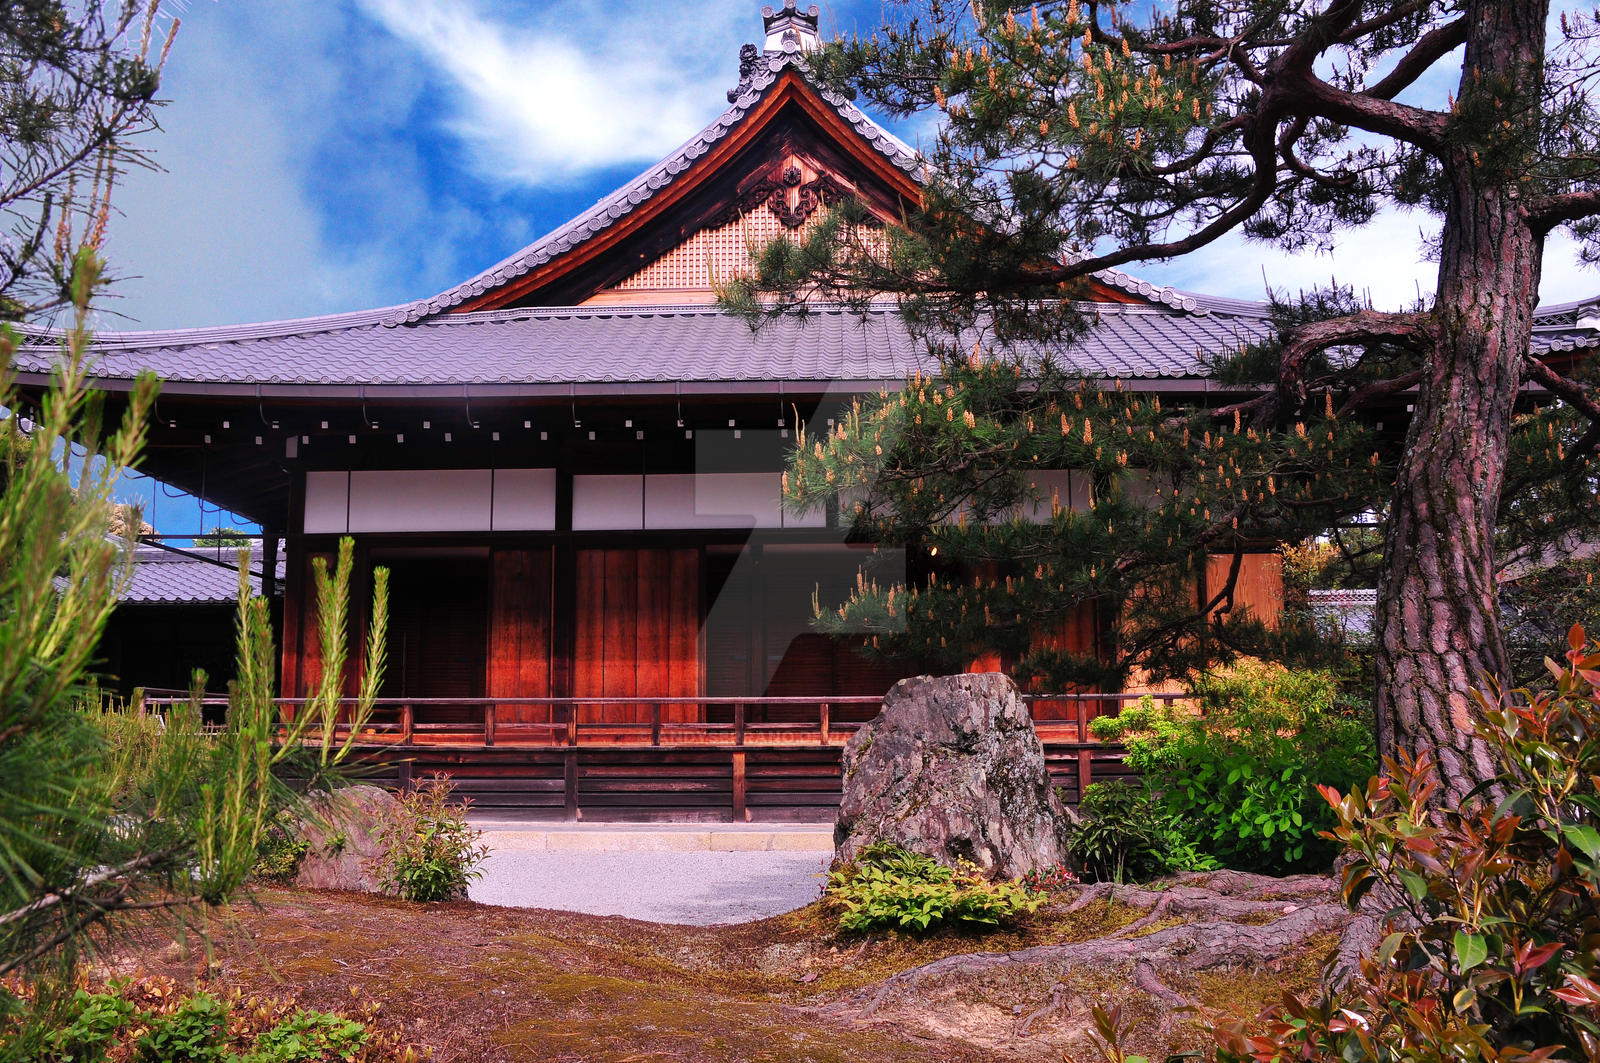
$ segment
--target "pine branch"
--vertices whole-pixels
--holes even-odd
[[[1529,203],[1525,210],[1529,225],[1537,232],[1545,234],[1558,225],[1575,221],[1600,213],[1600,188],[1591,188],[1586,190],[1544,196]]]
[[[1592,422],[1600,424],[1600,404],[1589,389],[1580,383],[1560,374],[1536,356],[1529,354],[1525,361],[1529,378],[1537,382],[1581,413]]]
[[[1459,18],[1445,25],[1434,28],[1422,36],[1409,52],[1402,57],[1390,73],[1366,89],[1366,94],[1377,99],[1389,100],[1412,85],[1439,60],[1466,42],[1469,27],[1466,18]]]

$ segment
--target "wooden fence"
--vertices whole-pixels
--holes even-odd
[[[881,697],[613,698],[382,699],[356,741],[355,756],[376,781],[402,789],[433,773],[447,772],[476,808],[536,818],[611,819],[821,820],[833,817],[842,793],[841,756],[844,742],[881,709]],[[1088,726],[1095,716],[1118,711],[1138,694],[1026,695],[1054,782],[1073,804],[1091,783],[1129,776],[1118,744],[1095,741]],[[512,706],[548,711],[550,722],[501,722],[499,709]],[[304,709],[305,699],[280,699],[286,718]],[[623,708],[632,720],[585,719],[585,715],[621,714]],[[435,723],[427,717],[442,708],[458,718]],[[158,710],[171,698],[147,698],[146,705]],[[1184,696],[1160,693],[1151,697],[1168,704]],[[348,737],[348,723],[338,724],[338,740]],[[206,699],[207,706],[223,707],[224,699]]]

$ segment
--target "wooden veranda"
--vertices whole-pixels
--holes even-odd
[[[420,699],[381,699],[357,740],[354,753],[370,780],[401,790],[436,772],[447,772],[476,809],[533,819],[642,820],[658,819],[827,821],[834,817],[842,792],[841,757],[846,740],[881,710],[882,697],[791,697]],[[1043,745],[1049,772],[1070,804],[1092,783],[1129,776],[1120,745],[1094,740],[1088,725],[1098,715],[1115,713],[1142,694],[1025,695]],[[536,706],[549,712],[551,723],[501,722],[502,708]],[[302,709],[305,698],[279,700],[286,717]],[[1182,694],[1150,694],[1165,704],[1182,699]],[[338,725],[339,739],[348,735],[348,724]],[[146,704],[159,709],[164,699],[149,699]]]

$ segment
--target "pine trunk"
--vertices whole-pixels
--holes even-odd
[[[1542,241],[1527,224],[1517,191],[1529,151],[1509,142],[1527,127],[1507,129],[1491,97],[1512,97],[1537,110],[1549,0],[1476,0],[1467,6],[1471,27],[1457,100],[1461,136],[1452,143],[1444,168],[1450,196],[1442,234],[1436,344],[1419,387],[1391,508],[1376,619],[1379,744],[1382,753],[1434,751],[1441,764],[1441,803],[1455,803],[1495,772],[1491,754],[1474,736],[1472,687],[1510,674],[1499,625],[1493,546],[1512,416],[1529,344],[1541,270]]]

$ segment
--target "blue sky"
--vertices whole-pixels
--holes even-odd
[[[566,220],[663,155],[718,115],[737,76],[737,47],[760,38],[760,3],[753,0],[618,2],[467,0],[164,0],[164,11],[183,20],[164,80],[163,130],[146,141],[163,170],[131,173],[121,188],[107,250],[119,282],[106,327],[169,328],[302,316],[397,303],[437,292],[506,256]],[[1434,267],[1419,253],[1421,217],[1395,212],[1342,239],[1334,255],[1288,256],[1235,239],[1176,262],[1141,265],[1130,270],[1155,282],[1231,296],[1261,297],[1266,281],[1291,289],[1338,279],[1369,290],[1377,306],[1397,306],[1434,287]],[[1562,301],[1600,292],[1600,277],[1576,268],[1570,244],[1556,238],[1548,253],[1544,297]],[[824,32],[870,30],[881,18],[879,2],[822,3]],[[189,531],[202,519],[191,503],[178,504],[146,484],[136,492],[152,503],[159,530]],[[1442,97],[1454,73],[1417,90]],[[915,144],[918,127],[896,130]]]

